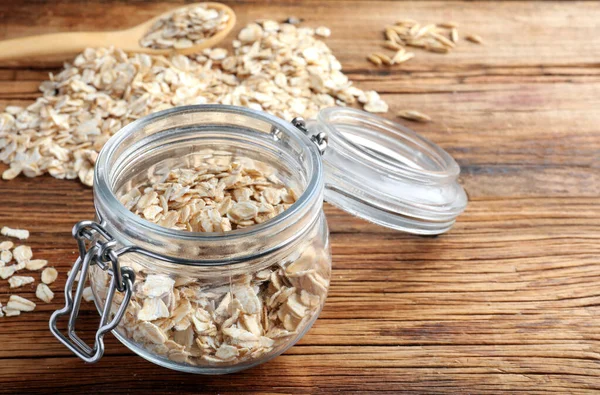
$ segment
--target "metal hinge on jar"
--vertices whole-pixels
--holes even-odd
[[[319,150],[322,156],[323,155],[328,145],[328,136],[324,131],[314,135],[310,135],[310,133],[306,127],[306,121],[301,117],[295,117],[291,123],[305,134],[310,137],[311,140],[315,143]]]
[[[104,352],[104,335],[115,328],[123,316],[131,298],[136,274],[128,267],[120,267],[117,257],[129,251],[127,249],[115,250],[115,241],[102,225],[92,221],[81,221],[74,226],[72,233],[78,244],[79,256],[72,269],[65,286],[65,307],[53,313],[50,320],[50,330],[66,347],[86,362],[93,363],[101,359]],[[111,281],[103,308],[99,327],[95,336],[95,343],[93,348],[89,346],[76,335],[75,324],[79,313],[82,296],[89,269],[93,265],[97,265],[111,275]],[[112,303],[116,291],[125,293],[119,308],[111,319]],[[58,329],[57,324],[58,317],[69,315],[67,334],[68,338]],[[72,293],[75,279],[80,276],[74,298]],[[86,247],[86,242],[90,242],[90,248]]]
[[[70,350],[83,360],[89,363],[96,363],[102,358],[104,351],[103,339],[105,334],[115,329],[124,315],[132,296],[135,279],[135,272],[129,267],[121,267],[118,258],[126,254],[132,253],[170,263],[190,265],[196,261],[170,257],[150,251],[136,245],[124,246],[117,249],[117,242],[104,227],[101,223],[90,221],[81,221],[74,226],[72,233],[78,244],[79,255],[68,277],[65,287],[65,307],[53,313],[50,319],[50,329],[54,336]],[[78,315],[89,268],[95,264],[102,270],[106,271],[111,278],[106,299],[101,309],[101,320],[95,336],[95,345],[91,347],[78,337],[75,331],[75,325]],[[59,317],[69,315],[67,337],[56,327]],[[112,304],[116,291],[124,294],[120,305],[117,311],[113,313]],[[73,287],[77,276],[81,277],[73,298]],[[97,300],[99,309],[101,300]]]

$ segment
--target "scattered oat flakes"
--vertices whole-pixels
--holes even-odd
[[[387,49],[389,49],[397,51],[403,49],[402,45],[398,44],[397,42],[388,40],[383,43],[383,47]]]
[[[327,38],[328,37],[331,35],[331,31],[329,28],[322,26],[315,28],[315,34],[319,36]]]
[[[381,60],[382,64],[387,65],[392,65],[392,61],[390,57],[383,53],[378,52],[373,54],[373,56],[375,56]]]
[[[452,42],[457,43],[459,40],[459,36],[458,31],[456,28],[452,28],[450,33],[450,37],[452,41]]]
[[[415,56],[415,54],[411,52],[407,52],[407,51],[403,49],[399,49],[394,55],[392,59],[392,63],[395,64],[399,64],[407,61],[411,59]]]
[[[216,48],[191,56],[176,55],[168,57],[143,54],[127,54],[115,48],[86,49],[61,71],[40,85],[43,96],[27,107],[9,106],[0,115],[0,161],[10,165],[3,175],[3,179],[11,179],[21,174],[32,178],[47,173],[57,178],[78,179],[87,186],[93,183],[93,170],[99,150],[114,133],[130,122],[150,113],[180,105],[217,103],[243,106],[265,111],[284,119],[302,116],[307,119],[314,118],[320,109],[336,105],[352,105],[363,92],[354,87],[342,70],[341,65],[324,42],[316,39],[314,29],[264,20],[246,26],[234,41],[232,53],[220,61],[210,58],[214,51],[221,58],[224,50]]]
[[[17,247],[11,252],[13,253],[13,257],[17,262],[19,264],[26,265],[32,257],[33,256],[31,248],[28,246],[22,245]]]
[[[298,25],[304,21],[302,18],[301,18],[293,16],[286,18],[284,22],[285,23],[293,25]]]
[[[6,317],[8,317],[19,316],[21,312],[22,311],[14,309],[6,307],[3,308],[3,311]]]
[[[41,279],[43,283],[49,285],[53,283],[57,278],[58,277],[58,273],[56,269],[54,268],[45,268],[42,273],[41,275]]]
[[[383,63],[381,59],[375,54],[370,54],[367,58],[369,61],[378,66],[382,64]]]
[[[12,276],[16,271],[17,266],[16,265],[12,265],[10,266],[0,267],[0,278],[4,280]]]
[[[0,251],[7,251],[11,250],[14,246],[14,243],[10,241],[2,241],[4,242],[0,242]]]
[[[456,22],[448,21],[449,22],[438,23],[437,26],[448,29],[455,29],[459,26],[458,25]]]
[[[49,303],[53,300],[54,296],[54,294],[51,290],[47,285],[43,283],[39,283],[36,290],[36,297],[41,300],[47,303]]]
[[[8,281],[10,285],[10,288],[17,288],[34,282],[34,278],[29,276],[12,276]]]
[[[35,260],[30,260],[26,261],[26,263],[25,268],[28,270],[35,271],[39,270],[43,268],[48,264],[48,260],[38,259],[33,259]]]
[[[28,300],[17,295],[11,295],[7,304],[7,309],[11,309],[16,310],[23,312],[29,312],[34,310],[36,306],[35,303]]]
[[[139,41],[142,47],[157,49],[167,49],[172,48],[179,49],[188,48],[199,44],[207,39],[212,37],[225,28],[230,17],[225,11],[212,8],[205,4],[200,4],[193,7],[178,9],[167,17],[158,19],[150,28],[146,35]]]
[[[418,22],[413,20],[401,20],[392,25],[384,27],[384,33],[386,40],[383,44],[384,48],[399,51],[403,50],[404,46],[409,46],[422,49],[429,52],[438,53],[448,53],[454,48],[459,39],[457,24],[453,22],[447,22],[443,23],[422,25]],[[403,63],[415,56],[413,53],[402,54],[398,51],[395,56],[391,58],[391,62],[385,61],[390,57],[377,53],[369,55],[367,59],[376,65],[391,65]],[[472,35],[465,38],[473,42],[482,43],[481,38],[476,35]]]
[[[433,119],[427,115],[415,110],[403,110],[405,111],[400,111],[397,115],[402,118],[413,121],[420,122],[429,122]]]
[[[12,259],[13,255],[10,250],[2,250],[0,253],[0,261],[1,262],[5,264],[9,263]],[[1,266],[5,266],[3,265],[0,263],[0,267]]]
[[[465,36],[465,39],[474,43],[479,44],[483,44],[483,39],[478,35],[474,34],[470,34],[470,35]]]
[[[430,32],[430,36],[441,44],[444,49],[450,49],[455,48],[455,43],[450,39],[440,34],[435,32]]]
[[[388,111],[388,106],[386,102],[382,100],[377,92],[373,91],[366,91],[357,99],[362,103],[364,103],[365,110],[374,113],[382,113]]]
[[[29,238],[29,232],[28,230],[20,229],[15,229],[4,226],[0,231],[1,234],[5,236],[10,237],[17,238],[21,240],[25,240]],[[0,132],[2,129],[2,118],[0,118]],[[0,148],[2,147],[2,143],[0,141]],[[0,137],[2,136],[0,133]]]
[[[389,42],[400,43],[402,42],[401,38],[395,30],[389,27],[384,28],[384,33],[386,38]]]

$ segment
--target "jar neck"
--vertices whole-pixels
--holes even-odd
[[[156,113],[129,124],[109,140],[101,152],[96,165],[94,194],[97,215],[109,233],[123,246],[132,245],[163,255],[194,262],[196,266],[213,266],[234,264],[274,254],[292,245],[313,228],[322,209],[323,195],[322,167],[318,150],[306,136],[292,125],[268,114],[231,106],[210,105],[180,107]],[[278,216],[261,224],[225,233],[199,233],[165,228],[142,219],[125,208],[118,200],[117,190],[132,183],[131,178],[144,172],[154,163],[165,158],[176,157],[184,151],[191,155],[196,150],[211,144],[218,147],[228,144],[256,157],[262,155],[274,164],[280,165],[302,192],[294,204]]]
[[[97,204],[97,216],[102,225],[111,236],[122,246],[136,246],[171,258],[184,260],[186,265],[208,266],[231,265],[251,260],[263,258],[276,254],[283,253],[297,244],[316,227],[322,210],[323,196],[322,192],[307,203],[294,215],[281,219],[275,218],[263,224],[238,231],[234,231],[223,233],[208,233],[198,237],[196,233],[168,229],[158,232],[148,232],[147,225],[143,219],[131,221],[115,222],[116,218],[112,216],[108,208]]]

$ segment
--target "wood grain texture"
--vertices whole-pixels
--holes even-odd
[[[0,182],[0,225],[29,228],[35,256],[46,259],[59,269],[60,278],[52,287],[57,294],[55,301],[21,317],[0,319],[0,393],[131,393],[155,391],[168,393],[233,392],[311,393],[349,392],[496,393],[502,391],[536,393],[591,393],[600,391],[600,86],[599,30],[600,6],[599,2],[468,2],[326,1],[284,2],[228,1],[240,18],[238,29],[249,20],[268,17],[281,20],[291,15],[303,17],[309,26],[328,25],[334,33],[327,41],[351,78],[362,88],[379,90],[390,104],[389,119],[400,109],[413,108],[433,116],[434,123],[410,125],[448,150],[463,168],[461,178],[471,202],[451,232],[440,237],[424,238],[398,233],[359,220],[326,204],[334,258],[330,296],[319,320],[299,344],[269,363],[235,375],[210,377],[187,375],[166,370],[140,359],[108,335],[106,357],[96,366],[85,365],[60,345],[47,330],[48,315],[64,302],[60,292],[77,249],[69,231],[76,221],[93,217],[92,191],[79,184],[46,177]],[[179,4],[175,1],[142,2],[61,0],[29,2],[0,2],[0,38],[69,30],[108,30],[133,25]],[[463,43],[448,56],[422,53],[399,69],[374,68],[364,58],[379,42],[383,25],[404,17],[430,22],[456,20],[464,33],[475,32],[487,40],[484,46]],[[9,104],[27,104],[37,97],[37,86],[57,64],[46,60],[0,68],[0,109]],[[97,316],[91,305],[85,305],[81,329],[88,335],[94,331]],[[10,292],[5,281],[0,281],[0,302],[6,301]],[[34,287],[26,287],[18,294],[34,298]]]

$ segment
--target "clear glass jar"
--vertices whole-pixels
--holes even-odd
[[[401,126],[357,110],[337,108],[323,111],[315,121],[289,123],[262,112],[230,106],[208,105],[180,107],[152,114],[126,126],[106,143],[98,158],[94,178],[94,200],[97,213],[96,222],[83,221],[74,227],[74,237],[78,240],[80,256],[66,284],[66,307],[52,315],[50,329],[67,347],[88,362],[96,362],[103,354],[102,336],[111,330],[122,343],[144,358],[168,368],[195,373],[227,373],[249,368],[279,355],[300,339],[312,325],[324,305],[331,275],[331,259],[328,230],[322,208],[323,197],[353,214],[385,226],[420,234],[437,234],[449,229],[466,204],[466,195],[456,181],[458,166],[444,150]],[[264,223],[225,233],[198,233],[160,227],[133,214],[118,200],[127,190],[172,168],[193,167],[201,161],[222,161],[228,154],[241,155],[275,168],[278,177],[300,197],[285,211]],[[75,335],[75,324],[83,291],[83,280],[72,297],[73,280],[78,273],[91,281],[94,299],[102,318],[93,349]],[[55,327],[58,317],[70,314],[68,338]]]

